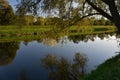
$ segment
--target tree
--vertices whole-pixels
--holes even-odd
[[[84,69],[87,61],[87,57],[83,54],[77,53],[76,52],[73,60],[73,63],[72,64],[70,63],[69,62],[66,58],[62,57],[59,59],[58,60],[57,56],[48,54],[49,55],[46,55],[42,60],[41,58],[41,62],[44,68],[47,68],[45,69],[49,70],[49,78],[52,80],[78,80],[84,76],[86,74],[82,74],[86,71]]]
[[[8,1],[6,0],[0,0],[0,9],[3,9],[9,5]]]
[[[27,15],[23,18],[25,18],[23,23],[22,21],[21,23],[25,25],[26,25],[30,26],[28,25],[33,25],[34,16],[30,15]]]
[[[15,18],[16,18],[12,8],[6,0],[0,0],[0,24],[3,25],[13,24],[15,22]]]
[[[21,0],[21,1],[18,5],[18,11],[17,11],[18,13],[21,9],[21,7],[23,11],[22,11],[25,15],[28,12],[35,13],[33,14],[37,13],[38,8],[39,9],[43,10],[43,12],[51,13],[55,13],[58,16],[63,18],[64,19],[70,19],[71,21],[70,25],[71,25],[84,18],[89,16],[96,15],[101,15],[103,16],[115,24],[118,29],[118,30],[120,34],[120,13],[119,15],[120,11],[120,0]]]
[[[0,65],[6,65],[11,63],[15,57],[16,56],[16,52],[19,48],[19,44],[21,43],[15,42],[0,42]]]

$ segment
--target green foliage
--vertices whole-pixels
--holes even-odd
[[[61,18],[55,17],[47,17],[49,18],[45,18],[46,23],[45,21],[46,25],[47,25],[60,26],[63,24],[63,20]]]
[[[110,59],[105,62],[99,66],[98,67],[98,68],[91,73],[86,77],[84,77],[86,78],[82,80],[120,80],[120,75],[119,77],[120,71],[120,54],[117,55],[117,56]]]
[[[88,18],[85,18],[75,24],[75,25],[86,26],[93,26],[100,25],[103,26],[101,25],[105,26],[109,25],[113,25],[113,23],[106,19],[102,17],[99,19],[94,18],[96,17],[92,17]]]
[[[69,22],[69,24],[65,25],[64,21],[62,26],[68,26],[73,25],[77,22],[85,18],[90,16],[97,15],[101,15],[106,18],[112,22],[117,26],[119,32],[120,30],[120,21],[119,23],[120,19],[120,7],[119,5],[120,1],[118,0],[39,0],[35,1],[31,0],[24,1],[26,0],[22,0],[22,2],[21,0],[19,4],[18,2],[18,7],[17,7],[19,15],[22,14],[24,15],[28,13],[28,12],[33,13],[33,12],[37,13],[37,12],[40,8],[41,12],[46,13],[49,15],[53,15],[58,16],[58,17],[63,19],[64,20],[68,20]],[[106,25],[109,22],[105,23],[105,22],[102,18],[100,21],[100,24]],[[98,24],[97,22],[94,24]],[[99,16],[95,16],[97,17]]]
[[[29,25],[33,25],[34,16],[30,15],[26,15],[25,17],[24,15],[24,21],[23,19],[24,22],[19,23],[22,24],[29,26]]]
[[[8,25],[16,23],[16,17],[11,6],[9,5],[3,9],[0,9],[0,25]]]
[[[5,9],[3,8],[8,7],[9,4],[7,0],[0,0],[0,9]]]

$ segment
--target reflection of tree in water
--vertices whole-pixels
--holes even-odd
[[[106,34],[98,34],[98,36],[102,41],[104,39]]]
[[[69,40],[74,42],[75,43],[79,43],[80,41],[87,42],[90,40],[90,41],[94,41],[96,37],[98,37],[102,40],[105,38],[109,38],[109,37],[114,35],[114,33],[105,33],[93,34],[89,34],[75,35],[68,35],[67,38],[65,37],[65,33],[64,32],[61,36],[61,33],[57,32],[59,33],[52,31],[48,31],[50,32],[44,33],[44,36],[42,40],[40,41],[49,46],[55,46],[58,42],[63,43],[67,40],[65,39],[70,39]]]
[[[69,60],[67,60],[63,57],[59,58],[61,59],[56,59],[58,58],[54,55],[49,55],[51,54],[46,55],[46,57],[45,57],[41,60],[42,64],[49,72],[49,78],[52,80],[78,80],[82,77],[83,77],[85,73],[85,69],[84,68],[86,64],[87,60],[87,58],[84,54],[76,53],[74,58],[73,60],[73,64],[71,64],[67,61]]]
[[[79,43],[79,41],[84,41],[85,37],[85,35],[80,35],[82,36],[78,35],[75,35],[77,36],[71,36],[67,37],[70,39],[68,40],[73,40],[74,43]]]
[[[78,76],[77,77],[85,75],[84,74],[84,70],[86,69],[84,69],[86,64],[87,58],[85,54],[82,54],[76,53],[75,56],[74,60],[73,58],[74,64],[73,63],[72,68],[74,75]]]
[[[100,38],[102,40],[105,38],[110,38],[108,37],[115,35],[112,33],[107,34],[109,33],[100,33],[102,34],[98,34],[84,35],[80,35],[68,36],[68,39],[73,41],[75,43],[79,43],[81,41],[88,42],[88,40],[94,41],[96,37]]]
[[[88,42],[88,40],[94,41],[96,36],[97,35],[76,35],[72,36],[67,37],[75,43],[79,43],[81,41]]]
[[[20,76],[20,80],[26,80],[25,76],[25,72],[26,71],[22,70]]]
[[[4,43],[0,43],[0,65],[5,65],[11,62],[14,58],[16,54],[16,52],[19,48],[19,43],[15,42],[2,42]]]
[[[100,33],[102,34],[97,34],[98,37],[102,40],[105,38],[110,38],[108,37],[115,35],[112,33],[108,33],[110,34],[104,33]]]
[[[47,38],[43,40],[43,43],[49,46],[55,46],[57,43],[58,42],[54,39]]]
[[[57,31],[48,31],[48,32],[44,33],[44,36],[42,40],[43,44],[48,45],[48,46],[55,46],[56,44],[59,43],[59,42],[63,44],[66,41],[65,32],[64,31],[58,31],[58,30]],[[57,31],[58,31],[58,32]]]

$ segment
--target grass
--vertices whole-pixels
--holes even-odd
[[[116,27],[114,26],[71,26],[70,29],[70,34],[68,35],[79,35],[92,34],[96,34],[105,33],[109,33],[117,31]]]
[[[11,31],[9,32],[14,31],[12,32],[16,31],[15,32],[20,30],[23,31],[37,31],[35,30],[40,31],[48,31],[54,28],[52,27],[54,26],[48,26],[50,25],[44,26],[24,26],[26,27],[22,26],[24,27],[19,27],[16,25],[10,25],[6,26],[0,26],[0,32],[7,32]],[[114,30],[115,32],[116,28],[115,26],[78,26],[74,25],[74,26],[69,27],[69,30],[74,31],[74,30],[78,30],[78,31],[82,29],[82,30],[86,30],[99,31],[113,30]]]
[[[19,30],[17,29],[22,30],[49,30],[50,28],[50,26],[24,26],[20,27],[16,25],[9,25],[7,26],[0,26],[0,31],[3,30]]]
[[[19,37],[15,36],[10,37],[8,36],[9,37],[4,37],[0,39],[0,42],[11,42],[15,41],[15,42],[28,41],[38,40],[43,39],[39,36],[35,36],[34,35],[30,36],[19,36],[21,37],[17,36]]]
[[[49,26],[27,26],[19,28],[19,27],[14,25],[11,25],[7,26],[0,26],[0,41],[6,41],[20,39],[18,40],[26,39],[26,37],[30,37],[28,38],[29,40],[32,36],[33,40],[35,38],[33,37],[37,37],[37,39],[41,37],[38,36],[45,36],[48,34],[51,34],[53,31],[54,35],[54,36],[60,33],[62,33],[62,36],[66,35],[70,36],[81,35],[94,34],[105,33],[114,32],[116,28],[113,26],[72,26],[69,28],[67,28],[67,30],[63,32],[61,30],[59,31],[55,29],[53,28],[55,27]],[[34,35],[38,35],[36,36]]]
[[[10,25],[8,26],[0,26],[0,34],[8,35],[11,34],[17,34],[18,33],[23,34],[27,34],[28,33],[29,34],[31,32],[35,32],[48,31],[52,29],[48,26],[44,27],[45,26],[35,26],[29,27],[31,26],[21,27],[21,28],[17,26],[13,25],[14,26]]]
[[[101,26],[72,26],[71,25],[70,30],[74,30],[77,29],[77,30],[82,29],[87,29],[85,28],[89,29],[87,28],[98,29],[104,29],[102,28],[110,30],[111,29],[115,29],[116,31],[116,27],[114,26],[103,26],[99,25]]]
[[[99,66],[98,67],[97,69],[91,72],[91,74],[90,74],[83,79],[84,80],[120,80],[120,54],[118,54],[118,55],[108,60]]]

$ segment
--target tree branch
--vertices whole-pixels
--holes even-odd
[[[108,5],[109,4],[109,0],[101,0]]]
[[[102,15],[99,13],[92,13],[84,16],[82,16],[82,20],[83,19],[90,16],[97,15]]]
[[[70,20],[74,22],[70,23],[70,26],[74,25],[74,24],[83,19],[90,16],[97,15],[102,15],[99,13],[92,13],[87,15],[80,17],[82,18],[77,18]]]
[[[67,15],[68,15],[69,18],[70,16],[70,14],[72,7],[73,0],[70,0],[69,11]]]
[[[83,2],[83,10],[85,7],[86,0]]]
[[[31,6],[35,6],[38,5],[41,1],[42,0],[36,0],[38,1]]]
[[[107,1],[109,2],[106,2],[109,7],[109,9],[114,21],[113,21],[118,29],[119,35],[120,33],[120,16],[119,12],[115,3],[115,0],[106,0]],[[104,0],[104,1],[105,1],[105,0]]]
[[[94,2],[93,4],[90,0],[86,0],[89,5],[98,12],[105,17],[111,21],[114,22],[113,18],[111,17],[113,16],[111,16],[105,12],[101,9],[99,8],[95,5],[94,6]]]

